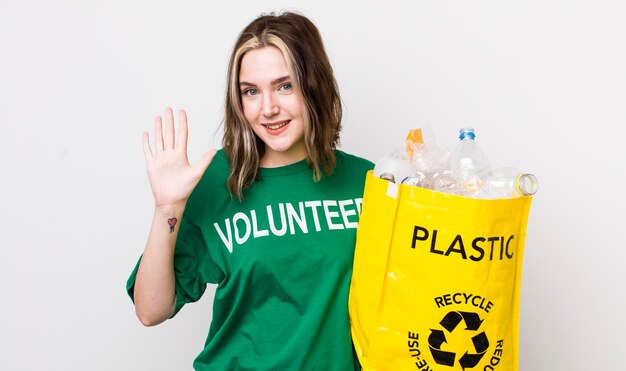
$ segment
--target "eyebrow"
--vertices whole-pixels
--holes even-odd
[[[277,78],[271,81],[271,85],[275,85],[289,80],[291,79],[289,75],[288,75]],[[256,86],[255,84],[244,81],[240,81],[239,85],[242,86]]]

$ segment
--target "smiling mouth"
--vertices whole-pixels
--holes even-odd
[[[271,130],[277,130],[283,127],[288,124],[289,124],[290,120],[280,122],[271,124],[260,124],[263,126]]]

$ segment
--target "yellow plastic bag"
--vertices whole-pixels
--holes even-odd
[[[399,185],[374,177],[371,172],[367,175],[362,212],[358,228],[353,275],[350,288],[349,307],[353,339],[363,370],[431,370],[442,371],[465,370],[518,370],[519,295],[523,250],[531,197],[496,200],[476,200],[405,185]]]

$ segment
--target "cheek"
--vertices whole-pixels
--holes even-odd
[[[248,100],[248,101],[244,99],[243,101],[242,99],[242,108],[244,115],[245,118],[250,122],[254,122],[256,117],[256,112],[258,111],[255,107],[255,103]]]
[[[302,114],[302,104],[301,100],[298,96],[294,94],[294,95],[289,97],[291,98],[286,102],[285,106],[286,108],[290,113],[291,114],[295,116],[301,116]]]

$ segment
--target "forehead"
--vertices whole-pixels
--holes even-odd
[[[239,74],[240,81],[244,81],[252,83],[260,83],[272,81],[278,78],[290,75],[285,59],[282,53],[277,47],[271,46],[255,49],[248,52],[242,57]]]

